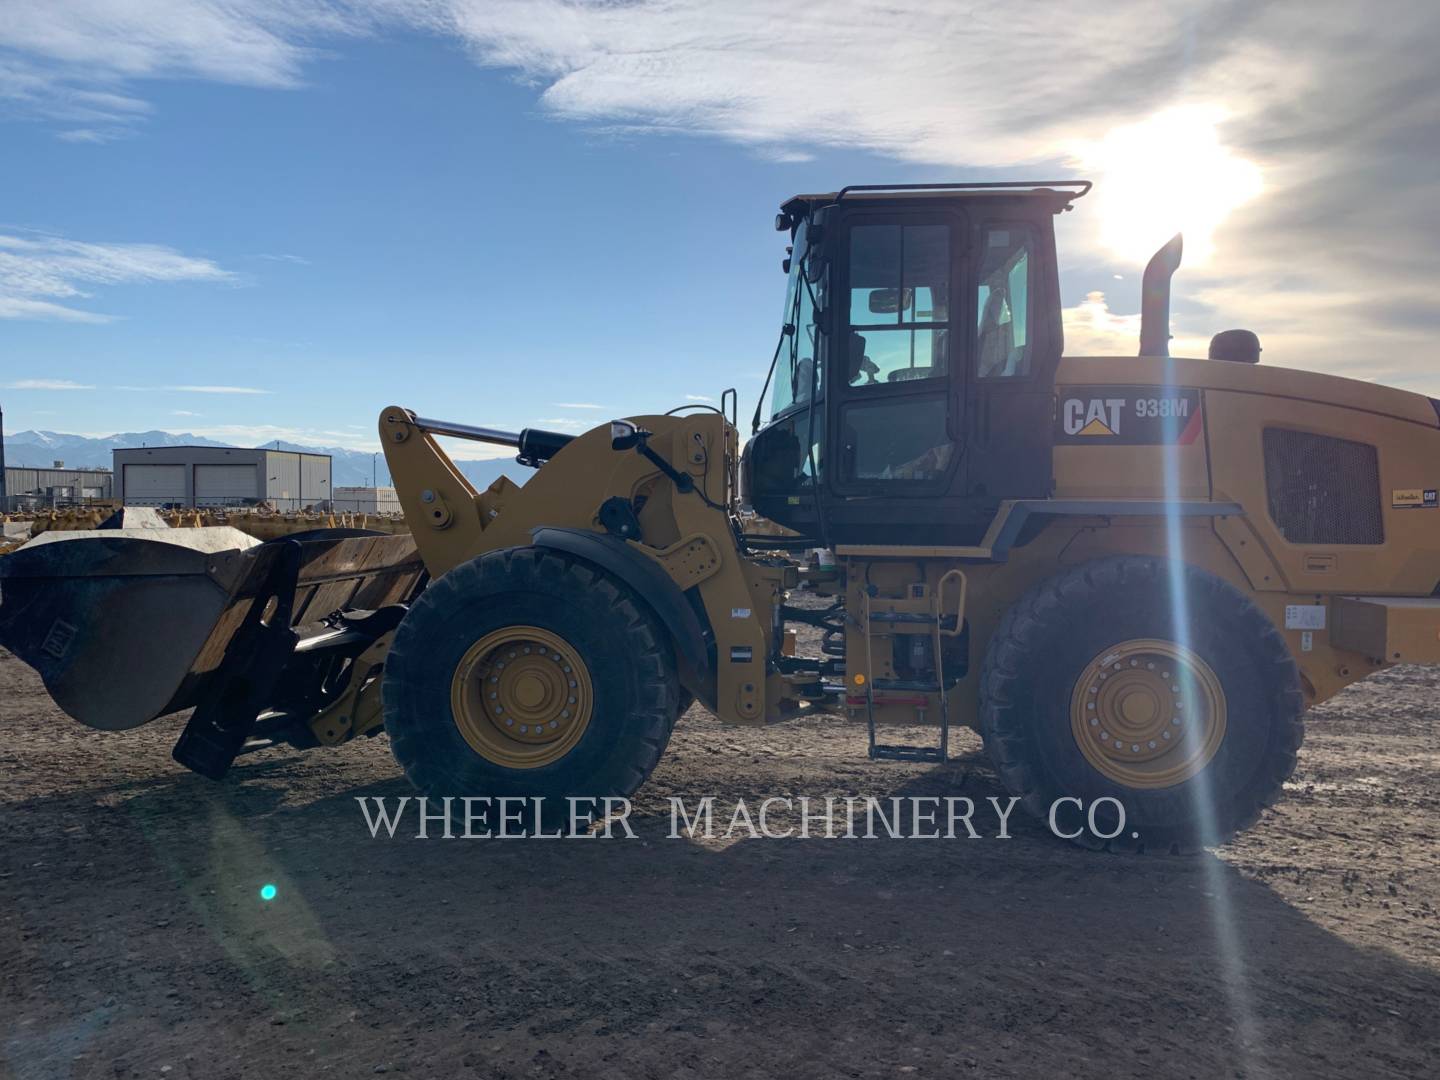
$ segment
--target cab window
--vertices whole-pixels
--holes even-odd
[[[1032,230],[1022,227],[987,229],[982,246],[977,299],[977,373],[981,379],[991,379],[1028,376],[1031,372],[1032,354],[1032,321],[1030,317],[1031,272],[1033,243]]]
[[[794,242],[782,322],[794,327],[794,331],[782,345],[772,377],[770,416],[774,417],[797,405],[802,405],[822,396],[824,369],[822,352],[823,340],[817,316],[817,307],[823,311],[828,280],[828,270],[823,263],[809,260],[806,223],[801,223]]]
[[[857,225],[850,230],[848,331],[845,339],[847,383],[852,388],[865,388],[944,378],[949,370],[950,267],[949,228],[943,225]]]

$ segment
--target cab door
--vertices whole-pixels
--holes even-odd
[[[829,430],[835,433],[828,486],[841,497],[872,496],[893,500],[931,500],[950,489],[961,463],[965,347],[956,347],[956,330],[961,324],[959,288],[966,235],[963,216],[954,212],[899,211],[871,212],[851,211],[841,222],[837,282],[832,294],[837,307],[830,353]]]

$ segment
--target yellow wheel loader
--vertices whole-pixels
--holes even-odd
[[[1168,356],[1169,285],[1182,253],[1179,237],[1156,253],[1144,276],[1140,356],[1064,357],[1053,221],[1090,188],[1083,182],[852,187],[784,202],[776,226],[789,235],[783,329],[742,455],[732,390],[720,406],[621,419],[576,437],[530,429],[511,434],[384,408],[378,430],[412,536],[306,533],[263,543],[225,529],[117,529],[45,536],[0,560],[0,641],[39,670],[61,707],[92,727],[121,729],[194,706],[174,755],[195,770],[219,777],[240,752],[275,743],[332,744],[384,730],[407,777],[428,794],[557,798],[628,796],[655,767],[678,716],[694,701],[734,725],[776,724],[814,710],[867,725],[871,757],[945,762],[952,724],[978,728],[1003,784],[1057,831],[1100,847],[1167,850],[1224,841],[1276,799],[1296,763],[1305,709],[1388,664],[1440,662],[1440,401],[1363,382],[1259,365],[1260,341],[1247,330],[1217,333],[1205,359]],[[513,446],[533,476],[476,491],[439,447],[439,436]],[[933,733],[921,746],[895,743],[896,725]],[[744,531],[750,509],[780,528]]]

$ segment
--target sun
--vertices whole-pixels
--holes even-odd
[[[1185,106],[1164,110],[1136,123],[1115,127],[1099,141],[1086,144],[1075,154],[1079,165],[1096,176],[1101,205],[1100,221],[1101,239],[1107,248],[1130,263],[1142,263],[1175,232],[1185,233],[1185,261],[1192,265],[1204,263],[1213,250],[1215,231],[1235,209],[1258,196],[1263,189],[1262,172],[1258,164],[1239,156],[1220,141],[1219,126],[1228,114],[1219,106]]]

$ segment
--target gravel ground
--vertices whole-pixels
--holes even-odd
[[[370,838],[355,797],[407,795],[383,738],[327,751],[272,750],[245,759],[222,784],[185,773],[167,755],[180,725],[171,719],[122,735],[89,731],[60,715],[29,668],[0,652],[0,1075],[7,1077],[273,1077],[277,1076],[584,1077],[1178,1076],[1433,1076],[1440,1072],[1440,848],[1437,844],[1440,672],[1396,668],[1312,712],[1299,770],[1282,804],[1231,846],[1195,857],[1101,856],[1065,845],[1016,811],[1009,840],[669,839],[668,796],[716,795],[718,807],[767,795],[1001,796],[974,735],[961,733],[959,759],[948,767],[867,762],[863,729],[828,716],[758,731],[727,729],[698,709],[683,717],[664,761],[635,802],[635,841],[433,840]],[[279,890],[269,904],[256,891],[269,881]]]

